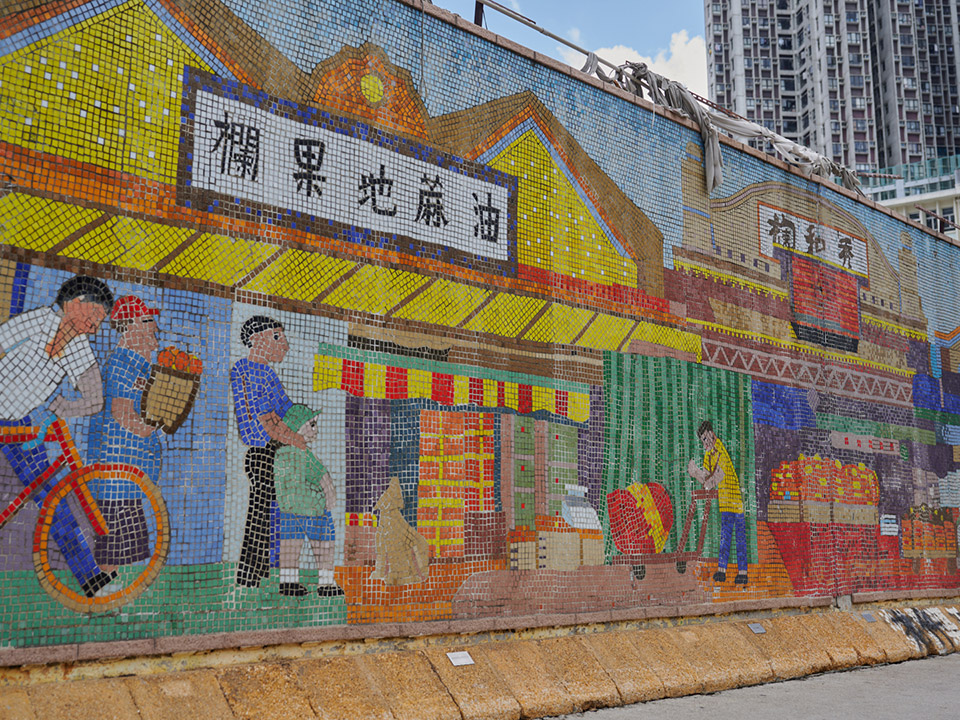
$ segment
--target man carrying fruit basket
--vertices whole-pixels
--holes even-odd
[[[116,301],[110,315],[111,326],[121,335],[116,348],[110,355],[104,369],[104,406],[91,423],[88,456],[90,461],[102,463],[125,463],[139,468],[156,484],[160,481],[161,455],[160,428],[141,419],[141,407],[144,390],[151,373],[152,354],[159,348],[156,319],[160,311],[149,307],[137,296],[125,296]],[[90,482],[90,488],[110,529],[110,533],[95,539],[94,555],[99,564],[109,566],[123,565],[144,560],[151,554],[146,518],[138,489],[130,483],[107,477],[97,477]]]

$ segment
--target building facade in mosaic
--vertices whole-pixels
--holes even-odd
[[[20,0],[0,8],[0,640],[4,648],[290,628],[494,619],[860,592],[957,587],[960,496],[960,249],[841,192],[725,144],[725,183],[707,195],[699,135],[692,127],[462,29],[441,11],[396,0],[262,3],[245,0]]]

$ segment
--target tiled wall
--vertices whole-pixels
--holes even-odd
[[[459,28],[439,12],[400,2],[202,0],[13,0],[0,9],[0,615],[0,644],[8,648],[289,628],[583,613],[654,606],[957,587],[957,518],[960,501],[960,333],[958,249],[830,188],[724,145],[725,182],[706,194],[699,135],[686,126]]]

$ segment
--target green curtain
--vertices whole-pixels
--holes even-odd
[[[703,449],[695,433],[702,420],[711,420],[718,437],[723,441],[737,470],[744,499],[750,562],[757,562],[754,440],[751,398],[751,380],[748,375],[672,359],[608,352],[604,359],[605,411],[605,452],[600,516],[603,526],[608,558],[618,553],[611,538],[605,500],[608,493],[636,482],[657,482],[664,486],[670,496],[674,510],[674,523],[663,552],[675,553],[693,490],[701,486],[685,471],[690,458],[702,463]],[[719,537],[719,518],[717,503],[713,501],[703,556],[716,557]],[[701,514],[699,507],[684,550],[695,550]]]

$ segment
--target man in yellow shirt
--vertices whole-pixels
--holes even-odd
[[[697,480],[707,489],[718,488],[721,531],[718,559],[718,568],[713,577],[714,582],[725,582],[731,542],[734,530],[736,534],[736,548],[738,571],[734,584],[746,585],[748,581],[747,569],[748,564],[744,507],[739,479],[729,454],[722,442],[718,439],[709,420],[704,420],[699,427],[697,434],[704,447],[703,468],[698,467],[693,459],[688,466],[688,473]]]

